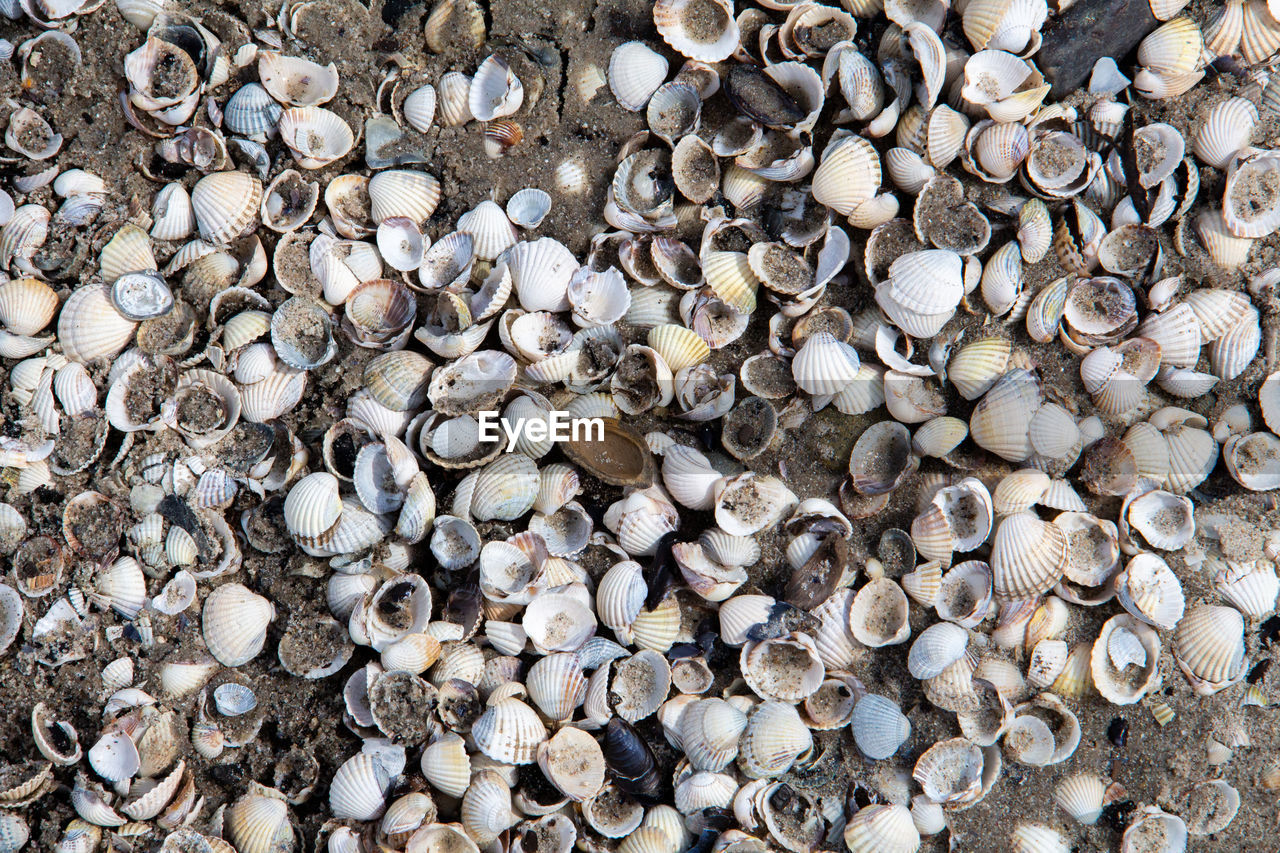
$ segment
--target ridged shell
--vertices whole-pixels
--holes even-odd
[[[379,224],[390,217],[404,217],[420,225],[426,222],[435,211],[441,196],[440,182],[430,174],[414,170],[387,170],[376,174],[369,180],[368,189],[370,209],[374,223]]]
[[[73,361],[87,363],[99,358],[112,358],[127,346],[137,326],[118,312],[111,301],[109,289],[105,284],[89,284],[73,290],[64,304],[58,317],[57,336],[63,347],[64,354]]]
[[[910,736],[911,728],[910,722],[895,702],[883,696],[869,694],[859,699],[855,707],[850,725],[857,746],[862,753],[873,760],[882,760],[890,758]]]
[[[843,834],[850,853],[913,853],[920,848],[920,835],[913,820],[911,811],[903,805],[884,804],[868,806],[857,811],[849,820]]]
[[[1233,608],[1209,605],[1200,605],[1189,610],[1174,630],[1174,657],[1199,695],[1211,695],[1238,681],[1245,673],[1244,623],[1241,614]]]
[[[329,792],[329,808],[335,818],[363,821],[373,820],[382,814],[385,804],[385,797],[391,782],[390,776],[379,761],[371,755],[363,752],[353,756],[338,767],[333,776]]]
[[[209,651],[223,666],[234,667],[247,663],[260,653],[265,643],[268,624],[275,618],[275,610],[270,601],[238,583],[223,584],[205,598],[202,614],[202,636]]]
[[[995,594],[1003,600],[1014,600],[1030,597],[1051,589],[1065,571],[1067,547],[1066,535],[1057,526],[1042,521],[1027,512],[1006,517],[996,528],[991,557]]]
[[[535,712],[527,705],[516,699],[504,699],[489,707],[472,726],[472,735],[478,749],[486,756],[500,762],[519,765],[533,763],[536,759],[538,746],[547,739],[547,731]]]
[[[259,180],[244,172],[216,172],[206,176],[196,183],[191,192],[192,207],[201,238],[215,245],[224,245],[235,239],[258,220],[264,189]]]

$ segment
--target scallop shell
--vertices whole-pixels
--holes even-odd
[[[355,136],[349,125],[337,114],[321,107],[311,106],[285,109],[278,124],[281,139],[291,152],[299,167],[305,169],[317,169],[322,168],[346,156],[354,148]]]
[[[63,347],[64,354],[73,361],[87,363],[103,357],[112,358],[125,348],[132,337],[137,324],[121,315],[112,303],[108,286],[101,284],[89,284],[74,290],[64,304],[58,317],[57,336]]]
[[[381,763],[372,755],[362,752],[353,756],[337,768],[331,781],[329,795],[329,808],[335,818],[365,821],[375,819],[383,813],[385,806],[385,797],[391,783],[391,777]]]
[[[472,726],[472,735],[478,749],[489,758],[509,764],[529,764],[535,761],[539,745],[547,739],[547,732],[537,715],[529,706],[516,699],[503,699],[488,708]]]
[[[202,636],[209,651],[223,666],[234,667],[241,666],[257,656],[265,644],[267,627],[275,617],[275,609],[269,600],[253,592],[241,584],[233,583],[220,586],[206,597],[202,613]]]
[[[258,220],[263,194],[262,183],[244,172],[215,172],[199,180],[191,191],[192,210],[202,238],[209,243],[220,245],[231,242]]]
[[[659,0],[653,6],[653,19],[660,35],[677,52],[691,59],[711,63],[727,59],[739,45],[739,31],[731,3],[715,0],[702,4],[694,0]]]
[[[993,572],[995,594],[1003,600],[1014,600],[1039,594],[1051,588],[1064,573],[1066,565],[1067,543],[1065,534],[1056,526],[1042,521],[1029,513],[1019,513],[1006,517],[996,528],[992,548],[991,564]]]
[[[1243,618],[1235,608],[1207,605],[1200,605],[1187,611],[1174,630],[1174,657],[1198,695],[1210,695],[1224,689],[1242,678],[1246,671]]]
[[[1243,98],[1230,98],[1214,105],[1205,121],[1197,127],[1193,145],[1194,154],[1204,163],[1220,170],[1226,170],[1237,153],[1247,148],[1255,126],[1259,119],[1257,108],[1249,101]]]
[[[902,805],[884,804],[868,806],[858,810],[849,820],[843,832],[845,843],[851,853],[911,853],[919,849],[920,837],[910,810]]]

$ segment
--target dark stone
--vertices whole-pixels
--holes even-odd
[[[1064,13],[1051,19],[1043,30],[1043,44],[1034,59],[1047,81],[1052,82],[1051,98],[1060,99],[1087,81],[1097,60],[1104,56],[1114,57],[1120,63],[1159,23],[1151,13],[1149,0],[1078,0]]]

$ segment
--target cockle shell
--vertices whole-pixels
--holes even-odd
[[[240,583],[223,584],[209,594],[204,603],[202,614],[202,634],[208,651],[223,665],[233,667],[243,665],[258,655],[265,644],[267,627],[275,617],[275,609],[269,600],[253,592]]]

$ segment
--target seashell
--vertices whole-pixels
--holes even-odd
[[[227,101],[223,109],[223,121],[228,130],[260,143],[264,143],[276,133],[276,127],[284,109],[260,83],[252,82],[240,87]]]
[[[471,81],[468,99],[468,105],[471,115],[478,120],[487,122],[513,114],[520,109],[524,98],[524,88],[505,60],[496,55],[491,55],[481,63]]]
[[[783,637],[747,643],[740,654],[745,680],[756,694],[767,701],[797,702],[816,691],[823,681],[825,670],[813,641],[806,635],[798,633]]]
[[[472,80],[467,75],[454,71],[443,74],[437,84],[437,102],[441,126],[449,127],[462,125],[473,119],[469,105],[469,93]]]
[[[73,361],[87,363],[99,358],[115,356],[129,343],[137,324],[124,317],[114,308],[108,286],[89,284],[73,290],[64,304],[58,317],[57,336],[63,347],[64,354]]]
[[[267,627],[275,617],[275,610],[270,601],[238,583],[221,585],[206,597],[202,613],[202,636],[209,651],[223,666],[236,667],[248,662],[260,653],[265,642]]]
[[[985,619],[990,609],[993,591],[993,582],[990,566],[980,561],[969,561],[959,564],[941,576],[933,604],[940,618],[964,628],[972,628]],[[955,642],[958,635],[953,634],[950,642]],[[958,657],[943,665],[943,670]]]
[[[777,701],[766,701],[756,706],[750,714],[740,742],[740,765],[750,778],[774,778],[786,772],[800,755],[812,747],[812,735],[804,724],[794,706]]]
[[[1016,600],[1037,595],[1050,589],[1065,572],[1067,551],[1066,535],[1055,525],[1041,521],[1029,513],[1019,513],[1005,518],[996,526],[991,557],[995,595],[1002,601]]]
[[[980,794],[983,782],[984,759],[982,751],[974,744],[963,738],[954,738],[936,743],[924,752],[917,761],[912,776],[921,786],[925,795],[935,802],[942,804],[971,802]]]
[[[57,295],[46,283],[34,278],[19,278],[0,283],[0,324],[11,333],[18,335],[36,335],[48,325],[57,311],[59,302]]]
[[[1206,164],[1225,171],[1238,152],[1248,147],[1253,130],[1258,121],[1258,111],[1250,101],[1242,98],[1230,98],[1214,105],[1205,121],[1197,128],[1193,145],[1193,149],[1197,157]]]
[[[476,257],[485,260],[495,260],[507,250],[515,245],[518,236],[514,226],[498,204],[492,201],[486,200],[460,217],[457,222],[457,230],[471,236]],[[518,288],[520,279],[516,271],[516,263],[509,257],[508,262]],[[543,243],[540,239],[534,243]]]
[[[1189,17],[1177,17],[1162,25],[1141,41],[1138,50],[1138,64],[1148,71],[1156,74],[1172,76],[1190,73],[1197,70],[1200,65],[1204,42],[1199,26]]]
[[[796,353],[791,365],[792,374],[797,386],[809,393],[817,395],[830,395],[838,393],[856,380],[859,374],[859,359],[855,350],[848,344],[837,339],[828,332],[823,331],[809,337]]]
[[[857,136],[847,136],[829,144],[812,176],[812,192],[814,200],[846,216],[852,214],[857,207],[875,196],[881,184],[881,166],[879,157],[869,141]]]
[[[1077,822],[1086,825],[1094,825],[1102,813],[1108,784],[1102,779],[1092,773],[1082,772],[1064,779],[1054,788],[1053,801]]]
[[[290,107],[282,113],[278,125],[281,140],[289,149],[299,167],[305,169],[317,169],[322,168],[346,156],[354,148],[355,136],[349,125],[337,114],[321,107],[313,106]]]
[[[388,218],[404,217],[419,225],[425,223],[435,211],[441,196],[440,182],[431,175],[420,171],[404,169],[393,169],[376,173],[369,181],[367,189],[372,220],[379,225]],[[459,230],[463,230],[460,219]]]
[[[334,63],[324,66],[299,57],[287,56],[275,51],[258,51],[257,68],[261,85],[275,100],[292,107],[316,107],[332,99],[337,91],[340,79]]]
[[[962,95],[967,102],[984,108],[990,117],[998,122],[1013,122],[1021,120],[1038,107],[1048,93],[1049,87],[1033,64],[1005,51],[987,49],[979,51],[969,58],[965,65]]]
[[[862,588],[855,597],[849,615],[850,628],[855,638],[862,644],[873,648],[905,642],[910,635],[907,598],[898,585],[887,578],[880,578],[872,581]]]
[[[668,67],[667,60],[640,41],[628,41],[616,47],[611,55],[608,68],[608,81],[611,92],[622,107],[633,112],[644,110],[650,98],[667,77]]]
[[[472,726],[472,735],[479,750],[489,758],[509,764],[529,764],[534,762],[539,745],[547,739],[547,732],[534,711],[518,699],[503,699],[489,707]]]
[[[552,203],[550,195],[542,190],[534,188],[527,188],[517,192],[511,196],[506,205],[506,213],[513,224],[525,228],[537,228],[550,210]]]
[[[1243,617],[1235,608],[1208,605],[1200,605],[1189,610],[1178,623],[1174,633],[1174,658],[1198,695],[1211,695],[1222,690],[1241,679],[1246,671]]]
[[[18,592],[8,585],[0,584],[0,652],[5,651],[17,636],[22,627],[24,608],[22,597]]]
[[[109,733],[102,736],[88,752],[87,756],[91,766],[96,773],[108,782],[114,782],[129,779],[138,771],[140,764],[137,748],[129,736],[121,733]]]
[[[478,843],[490,843],[517,821],[511,805],[511,789],[498,772],[491,770],[482,770],[474,774],[463,798],[460,813],[462,824],[468,835]]]
[[[1016,853],[1068,853],[1070,846],[1058,831],[1050,827],[1039,824],[1019,823],[1011,835],[1011,844],[1010,849]]]
[[[660,35],[676,52],[694,60],[711,63],[727,59],[739,46],[739,29],[733,14],[732,4],[714,0],[708,4],[701,4],[688,0],[659,0],[653,7],[653,19]]]
[[[877,850],[886,853],[910,853],[919,849],[920,835],[913,820],[911,811],[903,805],[885,804],[868,806],[858,810],[849,820],[844,830],[845,842],[851,853],[870,853]]]
[[[1246,488],[1255,491],[1263,491],[1280,486],[1280,466],[1275,462],[1280,456],[1280,441],[1272,433],[1257,432],[1246,435],[1230,437],[1223,446],[1223,458],[1233,479]]]
[[[1252,238],[1238,237],[1229,230],[1221,211],[1207,210],[1199,214],[1194,221],[1195,232],[1213,262],[1227,269],[1236,269],[1245,263],[1254,242]]]
[[[417,131],[425,133],[429,130],[434,121],[437,105],[437,96],[436,89],[429,84],[424,84],[416,89],[407,96],[401,105],[401,110],[406,122]]]
[[[1186,850],[1186,842],[1187,834],[1186,825],[1181,818],[1164,812],[1156,806],[1147,806],[1138,818],[1133,821],[1125,831],[1121,841],[1121,853],[1139,853],[1145,848],[1175,853]]]
[[[264,190],[258,180],[243,172],[216,172],[198,180],[191,193],[192,208],[202,239],[216,245],[226,244],[238,237],[258,219]]]
[[[1185,546],[1194,535],[1194,511],[1190,499],[1159,490],[1153,490],[1128,503],[1124,516],[1132,530],[1137,531],[1150,546],[1162,550],[1178,550]]]
[[[1091,670],[1094,684],[1103,697],[1114,704],[1133,704],[1158,686],[1160,678],[1158,663],[1160,641],[1154,630],[1128,614],[1113,616],[1106,622],[1093,646],[1091,657]],[[1131,657],[1112,658],[1113,637],[1125,638],[1125,645],[1139,645],[1143,653],[1142,661],[1138,661]]]
[[[796,496],[778,479],[768,475],[758,475],[749,471],[740,475],[723,480],[716,490],[715,505],[715,517],[718,526],[728,534],[738,536],[749,536],[774,523],[797,503]]]
[[[379,761],[372,755],[362,752],[348,759],[335,771],[330,786],[328,806],[336,819],[373,820],[383,813],[385,806],[385,797],[391,783],[390,775]]]
[[[852,717],[851,726],[857,746],[862,753],[873,760],[882,760],[890,758],[910,736],[911,725],[896,703],[884,697],[873,694],[867,694],[857,701]]]

